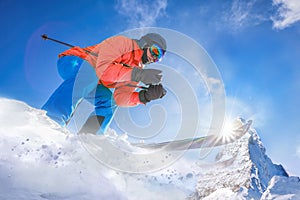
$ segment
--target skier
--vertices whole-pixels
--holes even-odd
[[[107,39],[96,45],[84,48],[76,47],[71,48],[58,55],[59,59],[57,63],[58,71],[64,81],[54,92],[42,108],[47,111],[47,115],[61,125],[66,126],[81,100],[85,99],[94,104],[95,109],[84,124],[79,133],[103,134],[107,129],[118,106],[129,107],[147,103],[153,100],[161,98],[167,93],[160,82],[162,77],[162,70],[152,69],[143,69],[144,65],[160,61],[165,54],[167,45],[165,39],[160,35],[156,33],[149,33],[138,39],[133,39],[123,36],[114,36]],[[97,76],[98,82],[94,87],[86,86],[82,86],[79,92],[77,91],[75,97],[73,92],[76,76],[84,60],[87,61],[94,69]],[[150,86],[138,92],[136,90],[140,82]],[[109,88],[114,88],[113,93]]]

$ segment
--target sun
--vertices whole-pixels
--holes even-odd
[[[242,123],[240,119],[234,119],[226,118],[224,122],[224,124],[222,128],[221,134],[219,136],[223,143],[224,142],[228,142],[234,139],[236,134],[236,131],[242,127]]]

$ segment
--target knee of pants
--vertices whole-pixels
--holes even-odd
[[[113,118],[115,111],[117,107],[115,102],[112,96],[112,92],[107,88],[106,88],[102,85],[98,85],[95,96],[94,104],[95,106],[95,115],[102,116],[104,117],[104,119],[101,125],[100,130],[101,133],[105,133],[111,122]]]
[[[84,60],[76,56],[64,56],[60,58],[59,59],[57,62],[57,69],[60,76],[65,80],[72,78],[74,78],[78,72],[81,65],[83,61]]]

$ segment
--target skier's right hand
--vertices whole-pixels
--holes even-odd
[[[146,69],[134,68],[132,71],[132,76],[131,76],[132,81],[138,82],[140,81],[147,85],[153,84],[157,84],[161,81],[162,75],[161,76],[162,71],[161,70],[153,69]]]
[[[147,103],[153,100],[155,100],[161,98],[165,96],[167,91],[165,90],[161,84],[157,85],[150,85],[148,89],[144,90],[141,90],[139,93],[139,97],[140,101],[146,104]]]

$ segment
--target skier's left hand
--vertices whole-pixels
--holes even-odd
[[[162,84],[157,84],[159,85],[150,85],[148,89],[140,91],[139,94],[140,101],[144,103],[147,103],[153,100],[160,99],[158,98],[163,98],[166,94],[167,91],[163,88]]]

